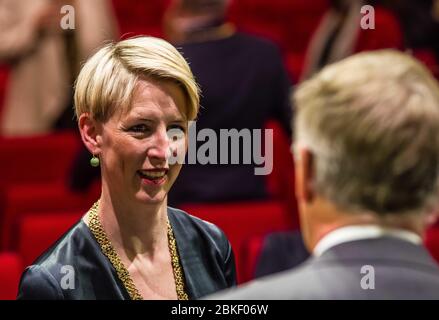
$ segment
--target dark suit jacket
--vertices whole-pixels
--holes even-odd
[[[309,253],[304,245],[300,231],[282,231],[278,232],[274,232],[269,234],[264,237],[262,246],[255,269],[255,278],[259,278],[294,268],[301,264],[309,258]]]
[[[214,295],[208,298],[217,299],[439,299],[439,268],[424,247],[396,238],[384,237],[382,238],[353,241],[341,244],[331,248],[319,257],[311,258],[298,268],[275,275],[267,277],[239,289]],[[374,277],[374,289],[363,288],[372,285],[370,277]],[[373,266],[374,274],[370,272],[371,268],[366,266]]]
[[[25,270],[20,283],[18,299],[130,299],[129,295],[111,263],[102,252],[100,247],[86,224],[81,220],[54,245],[33,264]],[[235,285],[235,267],[232,249],[224,233],[214,225],[189,215],[182,211],[168,207],[168,216],[174,232],[186,284],[186,290],[190,299],[195,299]],[[74,279],[74,289],[62,289],[61,281],[68,272],[64,266],[73,267],[75,275]]]

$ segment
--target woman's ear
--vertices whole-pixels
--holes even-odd
[[[101,136],[102,126],[95,120],[91,117],[89,113],[82,113],[79,118],[78,124],[81,136],[83,142],[92,155],[99,155],[101,152]]]

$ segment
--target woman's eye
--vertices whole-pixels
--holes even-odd
[[[137,125],[130,127],[129,131],[137,133],[144,133],[148,131],[149,130],[148,126],[147,126],[143,124],[138,124],[140,125]]]
[[[186,131],[184,127],[179,125],[172,125],[174,126],[170,126],[167,131],[168,136],[171,141],[176,141],[184,137]]]

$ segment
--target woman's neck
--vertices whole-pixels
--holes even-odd
[[[112,196],[103,189],[98,212],[99,217],[105,232],[115,249],[119,252],[123,251],[130,260],[140,254],[144,256],[148,256],[153,257],[155,253],[164,247],[167,247],[167,208],[166,199],[162,204],[153,205],[133,204],[133,201],[125,201]]]

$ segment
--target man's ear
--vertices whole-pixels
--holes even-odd
[[[92,155],[99,155],[101,152],[101,140],[102,142],[101,136],[102,126],[87,113],[83,113],[79,118],[78,124],[82,140],[85,145]]]
[[[296,196],[298,200],[303,202],[308,203],[312,202],[315,195],[314,184],[314,154],[308,149],[303,147],[299,147],[298,154],[299,152],[299,158],[295,160],[296,178]]]

